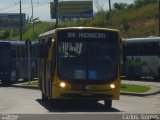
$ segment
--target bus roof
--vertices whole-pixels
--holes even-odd
[[[5,45],[10,44],[10,43],[6,41],[1,41],[0,39],[0,44],[3,45],[1,44]]]
[[[143,38],[124,38],[123,41],[128,42],[153,42],[154,41],[155,42],[160,41],[160,37],[145,37]]]
[[[3,41],[0,42],[7,42],[14,45],[17,44],[25,44],[25,41],[18,41],[10,40],[7,40]]]
[[[54,34],[54,33],[56,29],[53,30],[49,31],[48,31],[40,34],[39,37],[47,36],[50,35]]]
[[[66,27],[62,28],[57,28],[53,30],[45,32],[40,34],[39,37],[42,37],[52,35],[57,31],[61,30],[74,29],[78,29],[76,30],[80,29],[78,30],[83,29],[88,29],[92,30],[90,29],[104,30],[112,31],[119,32],[119,30],[115,29],[106,28],[92,27]]]
[[[26,41],[14,40],[0,40],[0,42],[4,42],[3,43],[5,42],[13,44],[13,45],[18,44],[25,44]],[[39,42],[37,41],[32,41],[31,40],[32,44],[35,44]]]

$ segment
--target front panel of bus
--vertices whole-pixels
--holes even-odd
[[[119,77],[119,36],[118,32],[109,31],[105,30],[87,29],[74,29],[70,30],[60,30],[56,33],[57,35],[57,69],[54,77],[53,84],[53,98],[56,99],[94,99],[98,100],[103,99],[119,99],[120,80]]]
[[[0,45],[0,79],[2,82],[2,84],[9,84],[9,82],[11,78],[11,47],[9,43],[7,42],[1,42]]]

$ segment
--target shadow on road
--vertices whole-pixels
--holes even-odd
[[[44,107],[50,112],[123,112],[115,108],[108,108],[108,109],[104,107],[104,105],[98,102],[73,102],[75,101],[69,102],[63,102],[62,104],[62,102],[55,105],[54,106],[53,102],[49,101],[42,101],[42,99],[37,99],[37,102]]]

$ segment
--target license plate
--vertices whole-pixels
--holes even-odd
[[[92,93],[90,92],[82,92],[82,94],[81,92],[82,96],[92,96]]]
[[[99,90],[100,89],[98,85],[90,85],[86,87],[88,88],[86,89],[91,90]]]

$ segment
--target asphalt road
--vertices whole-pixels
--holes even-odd
[[[94,120],[100,119],[101,120],[108,120],[112,119],[113,120],[124,119],[123,115],[130,114],[159,114],[160,116],[160,94],[149,96],[144,97],[128,96],[121,96],[119,101],[113,101],[113,108],[106,110],[103,104],[104,104],[102,100],[97,103],[69,103],[55,107],[49,103],[41,101],[41,94],[39,90],[25,89],[21,88],[7,87],[0,87],[0,113],[3,114],[0,118],[3,118],[5,113],[19,115],[19,118],[26,118],[22,120],[29,119],[34,119],[38,118],[40,120],[44,120],[42,119],[49,120],[55,118],[57,118],[54,120],[83,120],[87,119]],[[34,114],[39,114],[37,115],[33,115]],[[21,115],[24,114],[26,115]]]

